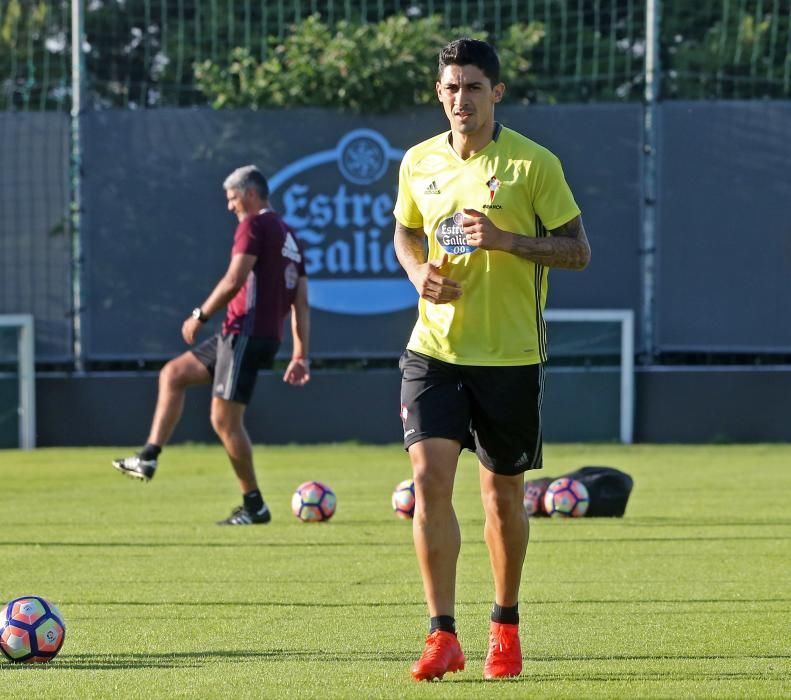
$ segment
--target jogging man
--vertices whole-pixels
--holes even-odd
[[[477,453],[485,532],[494,581],[494,597],[484,678],[516,677],[523,669],[518,629],[518,593],[528,539],[528,523],[523,506],[524,470],[542,468],[541,406],[546,355],[546,336],[543,315],[549,266],[583,270],[591,256],[579,209],[566,182],[558,159],[543,147],[494,121],[494,109],[506,90],[499,77],[499,58],[488,43],[465,38],[452,42],[440,51],[437,94],[451,126],[449,131],[416,145],[405,154],[401,165],[395,214],[395,248],[400,262],[420,295],[418,319],[401,360],[401,409],[405,445],[412,465],[416,496],[413,536],[430,618],[429,634],[422,654],[410,670],[416,680],[433,679],[464,668],[465,658],[456,635],[455,603],[456,566],[460,548],[459,527],[451,500],[460,449],[467,448]]]
[[[220,525],[241,525],[267,523],[272,518],[257,483],[252,456],[252,445],[243,423],[245,410],[252,397],[258,370],[271,367],[282,340],[284,321],[290,309],[294,352],[282,379],[291,385],[302,386],[310,379],[308,352],[310,327],[307,280],[302,246],[277,212],[270,208],[267,180],[255,166],[244,166],[231,173],[224,182],[228,208],[239,220],[234,236],[229,267],[206,300],[194,309],[182,325],[182,337],[191,346],[204,323],[227,305],[226,315],[221,332],[168,362],[160,371],[158,398],[150,432],[144,448],[134,456],[112,461],[115,468],[133,478],[148,482],[154,475],[160,452],[171,436],[182,414],[185,392],[189,386],[212,383],[211,423],[223,443],[240,485],[244,501]]]

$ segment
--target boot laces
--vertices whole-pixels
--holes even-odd
[[[498,626],[491,630],[489,642],[490,646],[490,651],[503,653],[509,650],[512,644],[513,639],[513,635],[506,631],[506,628]]]
[[[440,658],[443,653],[443,645],[440,636],[436,634],[429,634],[426,639],[426,645],[422,654],[422,659],[427,660],[434,661]]]

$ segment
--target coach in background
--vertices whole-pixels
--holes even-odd
[[[270,521],[271,515],[258,486],[253,463],[251,442],[243,423],[245,410],[252,397],[258,370],[271,368],[281,343],[285,318],[290,310],[294,352],[282,379],[293,386],[303,386],[310,378],[308,355],[310,325],[307,280],[303,248],[279,214],[270,208],[267,179],[254,165],[236,169],[224,181],[228,209],[237,216],[239,223],[235,231],[229,267],[206,300],[194,309],[182,325],[182,337],[191,346],[204,323],[227,305],[222,331],[194,348],[169,361],[160,371],[158,398],[150,432],[145,446],[135,456],[113,460],[113,466],[126,475],[147,482],[154,476],[159,455],[171,436],[182,414],[186,388],[191,386],[212,383],[211,424],[223,443],[240,485],[244,501],[220,525],[264,524]]]
[[[396,209],[395,247],[399,260],[420,295],[418,319],[402,359],[401,409],[405,445],[412,463],[416,498],[413,535],[430,617],[429,633],[423,653],[410,671],[416,680],[430,680],[464,668],[465,658],[455,632],[456,567],[460,549],[460,533],[451,498],[461,448],[476,452],[485,521],[484,531],[494,579],[494,600],[489,629],[489,648],[484,665],[485,679],[517,676],[523,668],[518,629],[518,594],[528,539],[528,521],[523,505],[523,472],[542,467],[541,405],[546,354],[545,326],[542,314],[547,293],[547,267],[585,268],[591,253],[578,209],[557,158],[543,147],[494,120],[495,105],[502,99],[505,88],[499,77],[500,62],[493,48],[485,42],[460,38],[441,50],[436,92],[450,124],[450,130],[412,147],[402,160]]]

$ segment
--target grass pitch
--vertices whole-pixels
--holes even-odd
[[[109,460],[129,449],[40,449],[32,452],[0,451],[1,516],[0,599],[36,593],[58,604],[68,631],[62,653],[51,664],[35,666],[0,664],[0,684],[6,697],[108,698],[220,698],[713,697],[791,697],[791,510],[791,446],[688,446],[548,445],[543,474],[555,476],[587,464],[613,465],[633,475],[635,487],[624,519],[533,520],[521,598],[524,673],[518,680],[483,682],[482,669],[492,591],[474,457],[465,453],[458,473],[455,500],[462,528],[457,617],[468,668],[437,683],[413,683],[407,670],[422,648],[427,622],[409,523],[394,518],[389,503],[391,489],[410,472],[401,447],[346,445],[262,447],[256,449],[258,476],[274,517],[268,526],[218,528],[214,523],[240,502],[228,462],[218,446],[173,446],[163,453],[158,474],[150,484],[135,483],[112,470]],[[327,482],[338,494],[338,511],[328,524],[302,524],[290,514],[290,496],[296,485],[311,478]]]

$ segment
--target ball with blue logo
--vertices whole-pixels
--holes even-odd
[[[11,663],[45,663],[50,661],[59,653],[65,638],[65,625],[61,614],[56,606],[40,596],[31,595],[16,598],[8,602],[0,612],[0,651]]]

